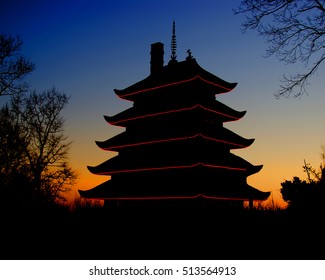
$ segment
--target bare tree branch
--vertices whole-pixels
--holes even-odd
[[[324,60],[325,36],[325,0],[276,0],[272,1],[264,0],[243,0],[238,8],[233,12],[236,14],[245,14],[245,20],[242,24],[243,32],[250,30],[257,30],[259,35],[265,37],[268,45],[266,51],[266,57],[274,55],[282,62],[289,64],[302,63],[304,68],[309,69],[304,74],[299,73],[288,77],[285,75],[279,90],[275,95],[278,98],[282,96],[287,97],[291,96],[298,97],[306,93],[306,86],[309,85],[309,80],[314,74]]]
[[[61,112],[65,107],[69,99],[66,95],[53,88],[39,93],[35,91],[28,96],[22,93],[12,96],[10,106],[0,109],[0,122],[3,126],[4,130],[0,132],[0,139],[2,146],[0,149],[0,171],[9,174],[15,169],[24,168],[27,179],[32,188],[33,197],[42,203],[54,203],[58,200],[64,200],[63,193],[68,192],[77,178],[76,172],[72,170],[68,163],[68,154],[71,143],[67,141],[67,137],[63,133],[64,120],[61,116]],[[11,144],[15,138],[16,145]],[[5,140],[7,136],[10,141]]]
[[[10,95],[17,94],[21,92],[25,92],[29,88],[29,84],[23,80],[28,74],[35,70],[35,64],[29,61],[24,57],[20,53],[23,45],[22,41],[19,36],[15,37],[3,34],[0,34],[0,96],[5,95]]]

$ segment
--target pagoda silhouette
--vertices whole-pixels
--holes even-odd
[[[253,143],[255,139],[246,139],[224,127],[223,123],[240,120],[247,111],[237,111],[216,100],[217,95],[231,92],[238,84],[226,81],[203,69],[188,49],[186,60],[177,61],[176,48],[175,22],[172,29],[171,54],[168,64],[164,66],[164,44],[160,42],[151,44],[150,76],[124,89],[114,89],[115,94],[120,98],[133,102],[133,106],[113,116],[103,116],[110,125],[126,128],[123,132],[105,141],[96,141],[97,146],[103,150],[117,152],[117,155],[96,166],[88,166],[89,171],[94,174],[111,176],[107,181],[89,190],[78,190],[82,198],[104,200],[104,206],[114,209],[126,207],[168,207],[172,205],[176,207],[211,207],[242,208],[246,200],[251,207],[254,201],[265,201],[271,193],[259,190],[247,184],[247,177],[260,171],[263,165],[255,166],[238,156],[232,154],[230,150],[246,148]]]

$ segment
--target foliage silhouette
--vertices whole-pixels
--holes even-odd
[[[318,171],[309,164],[305,163],[303,168],[307,175],[308,180],[302,180],[295,175],[291,181],[287,180],[281,183],[281,187],[280,191],[284,200],[288,203],[288,209],[293,210],[312,211],[316,210],[321,212],[325,211],[325,206],[323,201],[325,194],[325,171],[324,162],[320,166],[320,170]],[[323,160],[324,158],[324,152],[323,154]]]

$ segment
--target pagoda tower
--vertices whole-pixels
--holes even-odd
[[[228,82],[203,69],[189,51],[185,61],[177,61],[176,50],[175,24],[173,27],[170,61],[164,66],[164,44],[160,42],[151,45],[150,76],[124,89],[114,89],[116,95],[120,98],[133,102],[133,106],[113,116],[103,116],[110,125],[126,128],[123,132],[105,141],[96,141],[97,146],[106,151],[117,152],[117,155],[96,166],[88,166],[89,171],[94,174],[111,176],[107,181],[89,190],[78,190],[82,198],[105,200],[105,206],[117,207],[123,205],[157,205],[194,205],[199,201],[211,205],[242,206],[244,201],[252,202],[258,200],[266,200],[271,193],[259,190],[247,184],[247,177],[261,171],[262,165],[255,166],[240,157],[233,154],[230,150],[247,148],[255,139],[246,139],[229,130],[222,125],[227,122],[238,121],[245,115],[246,111],[237,111],[218,101],[216,96],[231,92],[238,84]]]

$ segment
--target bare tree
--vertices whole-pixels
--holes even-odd
[[[21,53],[22,46],[23,44],[21,38],[18,36],[14,37],[9,35],[0,34],[0,96],[5,95],[11,95],[26,91],[29,87],[28,83],[23,80],[28,74],[35,70],[35,64],[27,60]]]
[[[77,179],[77,175],[68,164],[68,153],[71,143],[64,134],[64,120],[61,114],[69,99],[64,93],[60,93],[54,88],[51,89],[38,94],[36,91],[27,96],[21,93],[12,96],[10,107],[8,106],[4,107],[1,112],[1,122],[6,124],[6,132],[2,131],[0,134],[0,141],[4,144],[1,150],[0,159],[4,158],[1,166],[1,172],[16,172],[16,170],[23,170],[24,178],[28,178],[28,185],[32,186],[32,190],[33,198],[37,204],[49,204],[64,200],[64,193],[68,192]],[[14,135],[16,145],[5,139],[10,134]],[[7,162],[12,164],[12,166],[6,166],[5,162],[7,156]]]
[[[319,67],[325,59],[325,0],[275,0],[271,1],[265,0],[242,0],[238,8],[234,10],[234,14],[245,14],[246,18],[242,25],[242,31],[253,30],[257,30],[258,34],[266,38],[268,45],[266,52],[267,57],[274,55],[281,61],[290,64],[294,64],[298,62],[302,62],[304,68],[308,68],[305,73],[299,73],[287,76],[284,74],[280,88],[275,95],[277,98],[290,96],[299,97],[306,93],[306,87],[309,83],[309,78],[316,73]]]

